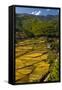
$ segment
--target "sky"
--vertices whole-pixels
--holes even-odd
[[[59,13],[59,9],[55,9],[43,8],[34,8],[22,7],[16,7],[16,13],[18,14],[25,13],[35,15],[45,15],[43,16],[50,15],[58,15]]]

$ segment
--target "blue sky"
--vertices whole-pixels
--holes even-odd
[[[59,9],[54,9],[42,8],[32,8],[20,7],[16,7],[16,13],[20,14],[23,13],[31,14],[36,15],[58,15],[59,13]]]

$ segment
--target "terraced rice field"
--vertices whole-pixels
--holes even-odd
[[[16,50],[15,48],[16,54],[16,71],[15,76],[16,74],[15,78],[16,76],[16,83],[25,83],[36,82],[45,81],[43,79],[45,75],[49,72],[49,68],[50,64],[48,62],[48,51],[47,47],[46,40],[42,38],[36,38],[38,39],[33,38],[31,39],[23,40],[18,42],[17,44],[16,42]]]

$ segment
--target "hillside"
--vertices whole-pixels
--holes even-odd
[[[23,13],[25,14],[16,14],[16,41],[15,46],[16,46],[15,50],[16,54],[15,53],[16,61],[15,59],[16,65],[16,78],[15,76],[16,83],[23,83],[40,82],[57,81],[59,81],[59,16],[57,15],[38,16],[38,15],[36,16],[31,14],[27,14]]]
[[[19,30],[19,34],[22,33],[25,39],[27,37],[31,37],[44,36],[54,36],[59,37],[59,16],[58,15],[54,16],[53,15],[41,16],[37,16],[29,14],[16,14],[16,31],[18,32]],[[22,37],[20,34],[19,36],[22,38]]]

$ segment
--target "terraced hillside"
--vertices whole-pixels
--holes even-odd
[[[42,38],[36,38],[38,39],[33,38],[31,39],[23,40],[18,42],[16,45],[16,81],[17,83],[21,83],[36,82],[40,82],[40,80],[43,80],[44,76],[49,73],[49,68],[50,64],[48,62],[48,58],[47,60],[48,56],[48,52],[47,47],[46,40]]]
[[[59,81],[59,72],[60,74],[59,66],[60,62],[59,59],[60,55],[59,51],[60,47],[59,42],[60,42],[59,38],[60,36],[59,32],[60,33],[59,16],[60,16],[58,11],[56,14],[51,13],[46,15],[39,14],[41,15],[39,15],[31,14],[27,12],[21,13],[21,10],[20,13],[16,13],[16,30],[15,28],[16,34],[16,41],[15,46],[16,44],[15,53],[16,51],[15,62],[15,77],[16,83],[25,83],[38,82]],[[52,11],[54,12],[58,10],[55,9],[55,11],[52,9],[50,9],[50,13]],[[46,12],[46,9],[43,9],[45,10],[44,12]],[[43,11],[41,8],[40,11],[41,9],[42,13]]]

